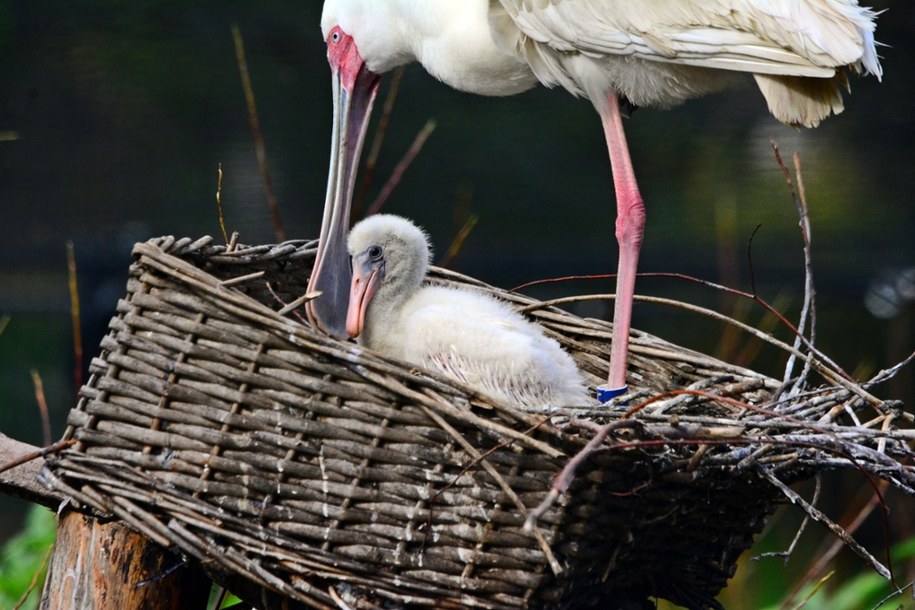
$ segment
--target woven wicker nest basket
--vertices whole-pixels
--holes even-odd
[[[616,608],[657,596],[694,608],[715,607],[714,598],[782,495],[760,469],[790,481],[805,475],[809,461],[795,449],[726,442],[743,434],[779,435],[759,412],[695,395],[670,396],[641,410],[605,441],[605,448],[582,463],[569,489],[527,530],[524,518],[545,499],[557,474],[592,438],[595,430],[567,424],[571,416],[605,422],[623,418],[627,407],[581,409],[558,421],[491,403],[468,388],[320,335],[281,308],[303,294],[315,251],[311,242],[228,249],[204,240],[162,238],[136,245],[128,285],[77,406],[70,414],[67,436],[79,442],[51,460],[50,483],[77,502],[120,519],[157,542],[199,560],[210,573],[262,607],[281,599],[293,606],[324,608]],[[630,382],[637,395],[649,396],[691,386],[750,405],[768,404],[780,383],[635,331],[631,348]],[[515,304],[565,346],[594,384],[600,381],[608,356],[610,331],[607,323],[582,319],[524,297],[475,284]],[[829,387],[810,393],[793,412],[809,419],[863,403],[848,389]],[[474,283],[469,279],[436,269],[432,282]],[[696,438],[719,439],[700,446]],[[717,416],[720,428],[706,425]]]

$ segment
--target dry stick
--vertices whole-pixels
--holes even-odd
[[[784,558],[784,565],[787,565],[798,543],[810,520],[809,515],[805,515],[794,537],[785,551],[765,552],[751,558],[754,560],[770,557],[780,557]],[[813,496],[810,503],[815,506],[819,499],[822,487],[822,478],[818,473],[815,479],[815,488]]]
[[[264,186],[265,194],[270,212],[275,237],[279,243],[285,241],[285,232],[280,215],[279,209],[268,167],[265,142],[260,126],[256,107],[255,98],[246,61],[242,36],[237,24],[232,24],[231,29],[236,52],[236,58],[240,73],[248,112],[249,125],[255,142],[256,155]]]
[[[904,367],[915,360],[915,352],[909,355],[909,356],[899,363],[888,369],[884,369],[880,371],[872,378],[861,385],[864,387],[869,388],[884,382],[894,377]],[[912,416],[912,414],[905,413],[904,415]]]
[[[337,593],[333,586],[328,586],[328,592],[334,602],[340,610],[353,610]]]
[[[74,439],[61,441],[28,453],[23,455],[4,464],[0,464],[0,473],[10,470],[33,460],[38,459],[70,447],[78,442]]]
[[[523,514],[527,509],[524,503],[514,490],[491,464],[482,458],[476,447],[440,415],[427,406],[419,407],[444,431],[456,441],[464,451],[483,467],[501,489],[513,502],[518,510]],[[538,529],[533,529],[533,534],[555,577],[561,575],[564,569],[555,556],[550,545]],[[528,513],[525,524],[531,519],[531,513]]]
[[[388,128],[395,100],[399,91],[401,81],[405,70],[403,65],[394,70],[383,108],[374,136],[371,148],[366,158],[363,169],[363,176],[358,194],[354,201],[352,211],[352,217],[358,219],[361,214],[369,188],[373,182],[381,147]]]
[[[436,127],[435,121],[430,119],[420,131],[407,151],[401,160],[395,167],[386,183],[379,194],[368,209],[367,215],[378,213],[394,189],[399,183],[404,173],[421,150],[426,141]]]
[[[781,481],[767,468],[760,466],[758,470],[772,485],[779,489],[788,500],[802,508],[812,519],[824,525],[857,554],[868,563],[879,574],[888,580],[893,581],[892,572],[875,558],[846,532],[843,528],[831,520],[823,513],[808,503],[798,494]]]
[[[801,321],[808,318],[810,327],[808,335],[810,344],[814,346],[816,338],[816,294],[813,277],[813,266],[811,249],[812,237],[808,203],[800,165],[800,156],[796,151],[792,157],[794,165],[798,191],[800,225],[804,239],[805,281],[805,295],[804,308],[801,314]],[[806,379],[810,369],[809,361],[805,361],[805,366],[799,378]],[[798,385],[795,389],[799,392],[802,388]],[[806,316],[804,310],[808,312]]]
[[[430,506],[435,503],[440,495],[455,486],[460,479],[462,477],[491,455],[503,449],[510,447],[515,441],[514,439],[508,439],[498,443],[482,453],[459,471],[452,479],[452,481],[434,493],[430,498]],[[524,431],[525,436],[531,434],[538,429],[549,423],[549,418],[546,418]],[[430,521],[431,519],[431,509],[430,511]]]
[[[621,419],[629,419],[635,414],[656,402],[679,396],[696,396],[714,402],[753,412],[771,418],[764,423],[770,425],[774,424],[773,420],[779,420],[795,424],[798,428],[830,436],[837,446],[842,444],[840,437],[832,430],[818,423],[804,420],[785,413],[781,413],[768,408],[752,404],[727,396],[723,396],[697,389],[685,388],[663,392],[648,398],[636,406],[631,408],[623,415]],[[743,425],[750,422],[734,422]],[[777,402],[782,402],[787,399],[781,399]],[[771,406],[778,403],[767,403]]]
[[[41,378],[37,370],[33,369],[31,371],[36,401],[39,411],[42,423],[44,445],[49,446],[52,441],[51,428],[49,416],[49,412]]]
[[[66,244],[68,279],[68,288],[70,300],[71,325],[72,329],[74,356],[74,382],[76,388],[81,388],[83,384],[82,374],[83,366],[83,349],[80,322],[80,304],[77,279],[77,269],[73,242],[68,240]],[[50,439],[46,438],[46,444],[50,444]]]
[[[742,362],[747,363],[756,362],[762,347],[758,342],[746,342],[739,350],[734,358],[735,362]],[[778,317],[765,312],[757,323],[757,327],[762,331],[768,333],[775,333],[780,323]],[[773,308],[778,310],[782,310],[786,308],[790,302],[790,296],[781,294],[775,297],[772,304]]]
[[[467,220],[458,232],[451,244],[446,254],[437,266],[447,267],[456,257],[462,248],[469,234],[478,223],[479,219],[479,215],[475,214],[470,214]]]
[[[11,316],[7,314],[2,315],[4,316],[0,316],[0,334],[2,334],[8,325],[11,319]]]
[[[258,279],[266,275],[266,271],[258,271],[250,273],[241,276],[237,276],[219,281],[219,286],[224,287],[230,287],[250,282],[255,279]]]
[[[534,530],[537,520],[553,505],[560,495],[566,491],[571,483],[579,466],[598,449],[610,432],[622,428],[634,428],[641,425],[639,421],[626,419],[613,421],[600,427],[584,448],[583,448],[570,459],[556,477],[552,486],[546,497],[538,506],[528,513],[523,526],[524,531]]]
[[[277,294],[270,283],[266,282],[265,284],[271,294],[278,303],[283,307],[277,311],[278,315],[283,316],[298,309],[307,302],[311,301],[321,295],[322,291],[315,291],[307,292],[286,304]],[[301,316],[297,314],[296,318],[303,322],[305,322]]]
[[[453,477],[451,482],[441,489],[432,494],[429,500],[429,514],[427,522],[427,535],[433,531],[433,510],[435,503],[440,495],[457,484],[458,480],[494,453],[509,447],[514,443],[514,439],[508,439],[498,443],[491,448],[480,454],[473,454],[474,459],[457,474]],[[524,431],[525,436],[532,434],[538,429],[549,423],[549,418],[545,418]],[[532,525],[541,514],[535,515],[529,513],[525,522],[525,529],[530,530],[527,525],[529,520]],[[432,411],[425,407],[427,413],[432,417]],[[457,434],[456,429],[453,433]]]
[[[811,591],[803,599],[790,610],[801,610],[822,588],[835,574],[835,569],[823,577],[818,580],[818,581]]]
[[[804,447],[820,450],[824,449],[840,455],[855,466],[864,476],[873,489],[879,504],[883,506],[885,535],[888,527],[886,519],[887,509],[879,484],[874,482],[867,471],[851,453],[843,448],[843,443],[837,440],[835,448],[825,447],[821,444],[812,442],[810,437],[776,439],[769,437],[756,437],[752,438],[720,440],[701,438],[683,440],[664,438],[620,443],[611,448],[618,450],[668,445],[688,445],[779,444],[797,447]],[[798,505],[814,520],[823,524],[843,542],[877,571],[880,575],[889,580],[896,586],[893,572],[878,561],[850,536],[848,532],[810,504],[774,476],[770,469],[758,463],[756,468],[794,504]],[[887,547],[887,565],[891,565],[889,551]],[[635,423],[635,420],[619,420]]]
[[[776,161],[783,173],[792,200],[797,210],[799,218],[799,226],[803,242],[805,280],[804,301],[798,324],[798,333],[795,337],[794,346],[796,350],[801,348],[801,337],[805,336],[805,328],[809,320],[810,325],[809,342],[812,346],[815,342],[815,292],[813,278],[811,247],[811,233],[808,208],[802,178],[799,156],[796,152],[793,156],[796,173],[798,188],[794,188],[790,173],[781,156],[777,143],[774,139],[770,139],[770,144],[773,150]],[[789,395],[800,391],[809,371],[809,361],[806,361],[803,371],[799,376]],[[792,353],[786,364],[783,383],[787,384],[793,375],[796,358]]]
[[[226,229],[222,203],[222,192],[223,172],[220,161],[217,168],[217,184],[216,199],[219,225],[224,241],[228,246],[230,242],[229,236]]]
[[[34,573],[29,585],[19,600],[10,610],[19,610],[24,605],[31,594],[36,588],[43,572],[44,572],[48,565],[54,549],[52,543],[51,548],[49,548],[41,565]]]
[[[785,603],[792,601],[800,592],[804,584],[815,578],[825,570],[827,566],[844,546],[842,539],[836,539],[824,553],[820,554],[818,559],[807,571],[804,577],[794,587]],[[880,505],[880,498],[876,495],[872,495],[868,502],[864,505],[855,518],[845,527],[845,531],[850,535],[854,534],[876,507]],[[888,485],[887,481],[880,481],[879,486],[885,490]]]
[[[799,352],[783,342],[770,335],[761,332],[751,326],[710,309],[666,298],[635,295],[634,301],[665,305],[682,309],[699,314],[734,325],[748,333],[789,353],[794,353],[803,358],[809,356]],[[881,405],[882,401],[871,395],[862,387],[849,378],[843,375],[841,370],[837,371],[826,364],[833,364],[827,359],[825,363],[815,359],[811,359],[812,367],[827,380],[841,386],[855,394],[871,405]],[[521,313],[551,306],[595,300],[605,300],[614,298],[613,294],[597,294],[581,296],[559,298],[546,301],[521,309]],[[818,357],[822,354],[816,352]]]
[[[883,496],[877,484],[870,479],[867,472],[850,453],[840,449],[844,445],[838,437],[823,429],[817,424],[805,421],[728,397],[719,396],[699,390],[685,389],[667,392],[654,396],[631,408],[624,414],[622,419],[600,426],[588,444],[569,460],[554,480],[550,490],[544,500],[527,516],[524,526],[526,530],[532,528],[541,515],[543,515],[570,486],[581,463],[597,451],[604,440],[612,430],[628,425],[634,427],[642,423],[628,418],[655,402],[672,396],[685,395],[695,395],[797,423],[800,427],[830,435],[838,448],[834,451],[843,456],[864,474],[882,504]],[[679,444],[676,440],[662,439],[658,441],[640,441],[616,445],[617,449],[628,447],[642,447],[659,443]],[[819,521],[816,509],[805,503],[801,505],[807,514]],[[710,445],[721,443],[710,439],[691,439],[686,442]],[[745,444],[764,441],[760,439],[748,439],[743,439]],[[805,446],[803,442],[793,442],[789,441],[785,444]],[[884,504],[884,528],[888,527],[886,521],[886,509]],[[812,448],[823,449],[820,445],[810,444]],[[833,526],[841,531],[838,525],[833,524],[828,527],[834,531]],[[740,442],[734,438],[724,442]],[[872,557],[868,554],[865,558],[868,562]],[[767,444],[773,444],[780,441],[772,440]],[[860,546],[849,545],[855,550]],[[840,537],[843,541],[850,537]]]
[[[884,604],[894,597],[902,594],[906,590],[915,588],[915,580],[911,580],[905,586],[899,587],[877,603],[877,604],[873,606],[872,610],[879,610],[883,608]],[[915,594],[912,595],[915,597]]]
[[[751,285],[752,299],[777,316],[792,332],[794,336],[794,347],[786,367],[784,384],[787,384],[794,366],[793,362],[795,357],[799,357],[808,362],[815,355],[831,366],[833,370],[842,375],[848,380],[856,381],[836,363],[830,359],[826,355],[815,348],[813,341],[806,338],[804,330],[806,323],[807,315],[803,312],[797,328],[759,296],[756,287],[754,269],[752,259],[752,240],[761,225],[757,225],[751,236],[747,254],[749,263],[749,273]],[[800,391],[800,385],[808,378],[801,374],[798,378],[798,386],[794,391]],[[806,311],[808,307],[808,297],[812,294],[805,289],[805,304],[803,309]],[[809,354],[800,353],[801,344],[807,349]],[[808,268],[807,278],[812,278]],[[804,368],[809,371],[809,366]],[[812,289],[812,282],[809,287]],[[805,262],[809,264],[809,259]]]
[[[792,323],[772,305],[756,294],[729,287],[707,280],[686,274],[671,272],[642,272],[637,277],[663,277],[681,279],[736,295],[753,301],[773,315],[797,337],[799,335],[805,347],[813,354],[832,369],[834,373],[853,383],[854,379],[826,355],[809,343]],[[749,325],[709,309],[670,299],[635,295],[634,300],[668,305],[704,315],[735,325],[766,341],[783,349],[790,350],[789,346],[769,335],[758,331]],[[614,294],[593,294],[560,298],[541,302],[525,307],[521,312],[529,312],[560,304],[596,300],[616,299]],[[601,280],[614,278],[616,274],[595,274],[593,275],[575,275],[532,281],[512,288],[509,292],[517,292],[531,286],[577,280]],[[798,351],[798,356],[805,359],[809,356]],[[752,266],[750,271],[752,280]]]

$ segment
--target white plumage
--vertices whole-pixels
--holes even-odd
[[[848,0],[325,0],[322,22],[335,88],[335,129],[324,224],[310,288],[327,295],[308,304],[309,319],[332,334],[342,334],[338,313],[347,274],[341,245],[348,217],[355,171],[380,75],[398,65],[419,61],[428,72],[456,89],[484,95],[512,95],[537,85],[562,86],[574,94],[589,98],[599,114],[610,154],[617,206],[616,236],[620,249],[608,385],[612,395],[625,390],[628,346],[636,272],[645,223],[645,208],[630,159],[620,112],[620,97],[638,106],[668,107],[753,76],[772,114],[785,124],[812,127],[843,110],[842,88],[847,88],[847,72],[882,75],[874,43],[875,12]]]
[[[438,372],[469,385],[498,400],[524,409],[541,410],[559,406],[587,404],[591,402],[584,382],[573,360],[556,341],[548,337],[534,324],[526,320],[506,303],[472,290],[423,285],[431,253],[426,235],[410,221],[394,215],[374,215],[360,222],[350,232],[347,245],[353,261],[353,280],[347,318],[348,334],[359,337],[359,343],[382,353]]]
[[[843,107],[839,89],[846,84],[844,69],[882,76],[873,38],[875,12],[850,0],[439,0],[326,0],[321,20],[325,39],[336,26],[352,37],[369,70],[379,75],[399,65],[416,61],[442,81],[458,89],[484,95],[510,95],[536,85],[560,86],[599,105],[610,91],[620,94],[637,106],[667,106],[729,86],[740,72],[754,75],[773,115],[784,123],[811,127]]]

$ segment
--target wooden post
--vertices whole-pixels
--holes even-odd
[[[57,541],[51,559],[40,606],[41,610],[117,610],[140,609],[171,610],[205,608],[210,588],[210,580],[197,568],[184,565],[178,557],[117,522],[101,523],[98,519],[68,510],[61,518],[58,525]]]

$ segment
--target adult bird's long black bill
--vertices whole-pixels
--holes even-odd
[[[334,110],[334,118],[327,192],[317,254],[308,288],[309,292],[319,291],[321,295],[305,304],[309,321],[321,331],[336,338],[346,338],[346,318],[351,279],[350,263],[346,247],[346,238],[350,222],[350,211],[356,174],[368,124],[378,87],[379,77],[361,64],[350,87],[346,82],[347,70],[335,70],[332,79]]]

